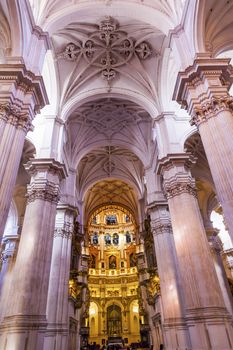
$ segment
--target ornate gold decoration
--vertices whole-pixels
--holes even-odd
[[[66,59],[70,61],[79,61],[82,56],[88,64],[95,67],[100,71],[102,76],[105,80],[110,81],[116,77],[118,70],[118,68],[126,64],[135,56],[140,60],[145,60],[153,54],[149,44],[145,41],[137,43],[135,39],[129,37],[127,33],[119,29],[119,25],[117,21],[110,17],[106,17],[106,19],[100,22],[99,29],[93,32],[86,40],[80,41],[77,40],[75,43],[70,43],[66,46],[64,51],[58,56]]]

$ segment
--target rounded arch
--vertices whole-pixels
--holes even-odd
[[[77,169],[78,167],[79,162],[87,155],[97,149],[106,146],[106,138],[102,138],[104,139],[101,141],[99,140],[88,145],[83,147],[80,151],[77,158],[75,158],[75,162],[72,163],[72,168]],[[145,159],[145,153],[135,146],[128,143],[124,140],[114,140],[114,138],[111,142],[111,146],[120,147],[127,149],[136,155],[140,160],[144,166],[147,166],[147,163]]]
[[[105,307],[105,311],[107,311],[108,307],[112,306],[114,304],[118,306],[118,308],[119,306],[122,312],[124,308],[124,307],[122,303],[120,302],[122,301],[116,300],[110,300],[106,301]]]
[[[148,6],[130,1],[123,0],[117,3],[119,4],[111,3],[111,7],[106,7],[103,15],[103,5],[100,3],[95,3],[95,17],[112,16],[123,17],[127,17],[131,18],[133,13],[135,19],[139,21],[145,22],[155,27],[160,29],[163,33],[167,35],[169,31],[177,25],[180,17],[176,15],[179,10],[181,16],[181,12],[177,7],[174,12],[170,7],[170,14],[167,8],[163,8],[163,6],[161,3],[161,8],[158,7]],[[43,29],[47,31],[51,34],[58,30],[61,26],[63,27],[69,23],[76,20],[77,18],[84,19],[90,14],[91,4],[87,2],[79,3],[78,10],[76,4],[71,4],[70,6],[62,7],[58,8],[58,10],[53,12],[51,16],[47,15],[47,18],[39,25],[42,25]]]
[[[64,106],[61,112],[61,118],[65,123],[71,114],[79,107],[85,103],[90,102],[106,97],[106,93],[108,93],[108,98],[112,98],[128,100],[137,104],[150,114],[151,117],[153,118],[159,114],[158,110],[153,100],[150,99],[146,96],[141,94],[136,91],[131,90],[117,87],[112,87],[110,92],[106,91],[106,88],[101,88],[89,90],[82,93],[74,97],[67,102]]]
[[[136,224],[135,216],[132,210],[126,206],[122,204],[118,203],[112,203],[107,207],[110,208],[121,207],[121,210],[126,214],[131,214],[133,224]],[[88,221],[90,222],[92,217],[95,215],[98,215],[103,209],[104,205],[100,205],[92,209],[89,216],[89,220]]]
[[[202,34],[205,33],[205,7],[206,1],[200,0],[196,0],[198,1],[190,1],[189,4],[190,8],[192,8],[193,14],[193,21],[190,22],[190,31],[192,34],[192,27],[193,29],[193,34],[194,52],[205,52],[205,35]]]
[[[196,127],[197,126],[193,126],[186,130],[186,132],[182,135],[181,140],[181,146],[184,152],[186,151],[185,148],[185,144],[189,138],[193,136],[194,134],[198,133],[198,131]]]
[[[129,193],[127,197],[132,196],[128,200],[128,202],[123,203],[123,199],[119,200],[113,200],[110,204],[107,200],[104,202],[100,201],[100,199],[96,198],[94,199],[99,201],[100,202],[95,205],[93,205],[93,201],[91,196],[87,197],[88,193],[88,192],[94,185],[90,186],[86,190],[85,195],[82,200],[81,202],[83,206],[83,210],[79,212],[81,212],[82,218],[81,218],[83,223],[85,224],[93,213],[93,211],[104,206],[109,205],[117,205],[129,211],[133,216],[135,220],[135,224],[139,222],[139,210],[138,203],[137,199],[135,195],[135,187],[130,188],[132,187],[128,184],[129,183],[124,181],[122,184],[127,186],[128,187],[128,191]],[[102,179],[102,181],[107,181],[115,182],[113,181],[118,181],[120,180],[115,178],[108,179],[110,178],[104,178],[106,179]],[[100,182],[96,180],[95,184],[96,185]],[[132,192],[131,194],[131,190],[133,190]],[[116,197],[117,199],[117,195],[116,193]],[[102,196],[101,192],[100,195]],[[88,208],[89,205],[89,210]]]

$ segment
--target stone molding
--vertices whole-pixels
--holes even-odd
[[[209,119],[218,115],[218,113],[225,111],[233,112],[233,97],[229,96],[230,95],[227,95],[223,96],[215,96],[205,100],[202,104],[201,102],[199,108],[195,108],[191,119],[190,124],[199,127],[200,124],[209,120]]]
[[[57,204],[59,202],[60,196],[60,192],[59,185],[57,185],[51,182],[47,181],[44,183],[33,183],[27,186],[27,193],[28,203],[34,202],[34,201],[39,199],[42,200]]]
[[[38,159],[32,159],[27,162],[24,166],[26,170],[31,176],[35,178],[36,182],[41,183],[39,182],[43,182],[46,179],[46,175],[51,175],[51,177],[56,177],[57,183],[61,180],[68,176],[67,170],[64,164],[61,163],[52,158],[40,158]],[[39,173],[43,174],[43,177],[39,176],[40,177],[36,178],[37,177]]]

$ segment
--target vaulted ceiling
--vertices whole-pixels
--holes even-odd
[[[65,148],[66,159],[70,159],[70,165],[75,169],[81,159],[89,153],[101,147],[108,147],[112,146],[124,149],[134,153],[141,161],[146,166],[150,163],[152,151],[156,146],[152,139],[152,123],[150,115],[144,109],[132,102],[125,100],[108,98],[93,101],[80,106],[77,110],[73,112],[68,121],[67,126],[67,142]]]
[[[114,204],[122,206],[129,209],[133,214],[135,218],[138,218],[138,205],[137,198],[134,191],[133,187],[120,180],[110,179],[105,179],[107,180],[100,181],[91,187],[87,193],[85,197],[85,216],[87,220],[93,211],[99,207],[106,205],[110,205]]]

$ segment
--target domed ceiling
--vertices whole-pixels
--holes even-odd
[[[135,192],[133,187],[120,180],[110,179],[100,181],[91,187],[87,193],[85,197],[85,218],[88,219],[93,210],[94,210],[101,206],[116,204],[127,208],[133,213],[134,217],[138,218],[137,205],[137,201]]]

